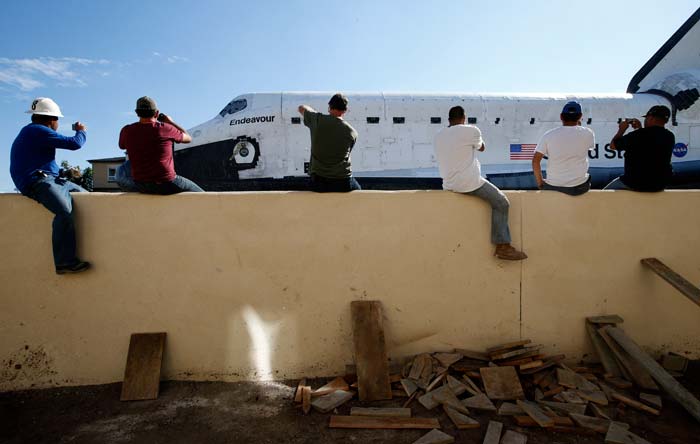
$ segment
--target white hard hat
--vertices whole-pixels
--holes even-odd
[[[61,113],[59,106],[50,98],[39,97],[33,100],[30,109],[25,113],[33,114],[51,116],[60,117],[64,117]]]

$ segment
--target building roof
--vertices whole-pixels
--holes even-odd
[[[98,163],[117,162],[124,162],[126,158],[125,159],[125,155],[120,157],[104,158],[98,159],[86,160],[90,163]]]

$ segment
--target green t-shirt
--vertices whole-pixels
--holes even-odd
[[[357,139],[357,133],[354,128],[343,119],[330,115],[325,115],[321,113],[305,111],[304,116],[304,123],[311,131],[311,158],[309,173],[326,178],[349,178],[352,174],[350,158],[350,153]]]

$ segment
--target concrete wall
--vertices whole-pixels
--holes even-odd
[[[0,389],[103,383],[121,380],[131,332],[167,331],[164,379],[244,380],[333,375],[353,361],[349,302],[360,298],[383,301],[388,349],[391,358],[458,347],[476,349],[527,337],[551,352],[563,352],[575,360],[591,350],[583,328],[585,316],[616,313],[625,318],[624,329],[642,345],[656,352],[671,350],[700,356],[700,309],[638,263],[641,257],[656,256],[694,282],[700,281],[700,229],[700,191],[674,191],[655,194],[624,192],[594,192],[575,198],[551,192],[511,192],[511,228],[515,245],[524,247],[530,258],[520,264],[494,259],[489,241],[490,212],[487,205],[475,198],[440,191],[364,192],[322,195],[300,192],[186,194],[166,197],[131,194],[84,194],[74,196],[81,256],[93,262],[94,270],[78,275],[55,276],[51,257],[50,213],[31,200],[18,195],[0,196]]]

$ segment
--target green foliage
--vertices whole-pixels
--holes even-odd
[[[64,159],[60,164],[61,168],[59,171],[59,176],[64,178],[80,186],[89,191],[92,191],[93,187],[93,171],[92,167],[88,167],[82,170],[81,170],[79,166],[72,166]]]

